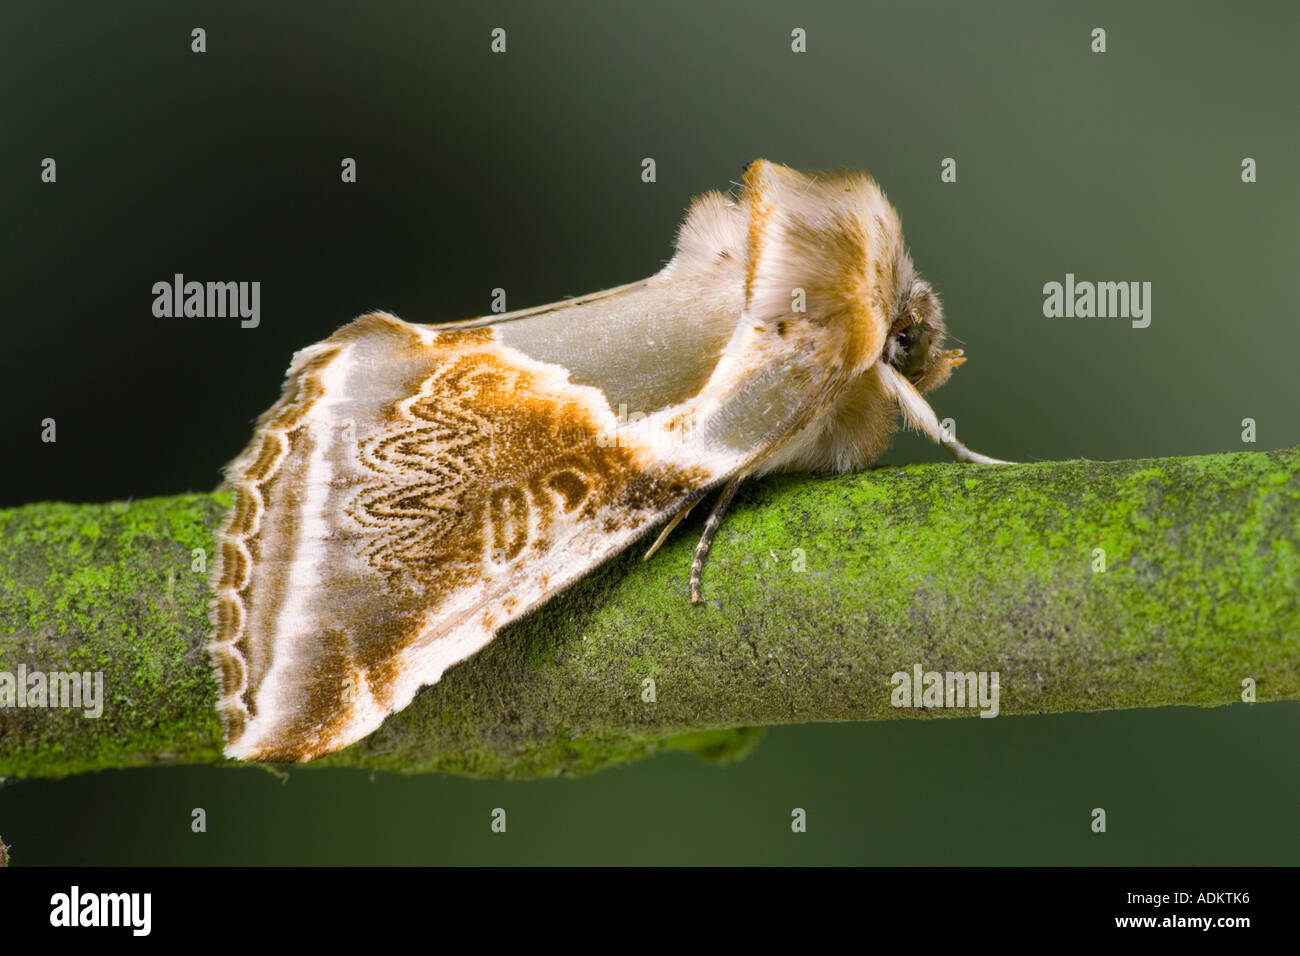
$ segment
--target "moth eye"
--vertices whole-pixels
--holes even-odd
[[[897,349],[891,364],[905,375],[910,377],[919,371],[924,364],[929,342],[929,333],[925,326],[920,324],[908,324],[894,332]]]
[[[917,324],[910,324],[898,330],[896,337],[899,347],[905,352],[911,352],[928,337],[924,326]]]

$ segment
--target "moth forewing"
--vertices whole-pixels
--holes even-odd
[[[436,326],[411,325],[385,313],[364,316],[296,356],[279,402],[261,418],[248,449],[227,468],[236,503],[219,532],[210,643],[230,757],[278,761],[308,760],[358,740],[516,619],[718,486],[726,489],[708,522],[691,573],[694,598],[708,543],[740,478],[760,470],[861,466],[879,454],[895,426],[893,408],[931,428],[901,378],[881,371],[881,344],[916,292],[896,215],[870,177],[853,174],[810,177],[761,161],[751,164],[735,199],[712,192],[696,200],[682,225],[673,259],[650,279],[516,313]]]

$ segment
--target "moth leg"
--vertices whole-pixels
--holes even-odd
[[[744,476],[736,476],[729,480],[712,508],[697,546],[692,563],[690,577],[690,592],[692,604],[702,604],[701,588],[703,569],[714,537],[723,517]]]
[[[935,413],[913,384],[886,363],[881,362],[879,367],[887,389],[896,401],[905,423],[944,448],[960,461],[992,465],[1013,463],[989,457],[969,449],[953,437],[948,436],[941,427]]]
[[[688,517],[694,506],[694,502],[674,516],[670,520],[643,557],[643,561],[649,560],[657,551],[668,537],[681,521]]]
[[[943,447],[952,454],[956,460],[972,463],[985,464],[1013,464],[1013,463],[983,455],[968,448],[955,439],[946,439],[939,442]]]

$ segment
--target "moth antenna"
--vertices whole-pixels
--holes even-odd
[[[738,475],[729,480],[712,508],[697,546],[691,566],[690,583],[691,603],[702,604],[701,588],[703,569],[714,537],[720,525],[723,516],[743,479],[744,475]]]
[[[657,551],[680,522],[689,516],[694,505],[693,503],[672,517],[643,557],[643,561],[648,561]]]
[[[968,448],[955,438],[945,434],[934,411],[922,395],[908,379],[887,363],[881,362],[879,366],[886,387],[895,399],[906,425],[921,433],[947,450],[959,461],[982,464],[1010,464],[1014,463],[983,455]]]

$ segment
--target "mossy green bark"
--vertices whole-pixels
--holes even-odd
[[[672,748],[724,759],[745,753],[760,732],[743,728],[810,721],[973,715],[973,708],[897,708],[890,702],[895,671],[998,671],[1002,715],[1173,705],[1221,706],[1241,700],[1246,680],[1261,701],[1300,700],[1300,448],[1279,451],[1123,462],[1074,461],[997,467],[929,465],[882,469],[842,478],[768,479],[745,486],[719,534],[706,572],[703,607],[689,604],[685,585],[698,522],[687,522],[651,562],[640,561],[641,548],[620,556],[503,633],[479,655],[456,667],[368,738],[315,764],[515,777],[580,773]],[[212,533],[229,499],[215,493],[100,505],[39,504],[0,512],[0,669],[103,671],[106,702],[98,720],[68,710],[0,708],[0,776],[53,776],[108,767],[221,761],[215,690],[205,654],[207,586],[194,549],[210,557]]]

